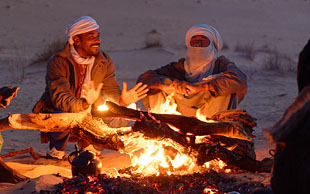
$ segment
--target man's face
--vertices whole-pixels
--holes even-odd
[[[200,35],[196,35],[192,37],[190,43],[191,46],[194,47],[208,47],[210,45],[210,41],[206,36]]]
[[[101,44],[100,38],[100,34],[98,30],[98,29],[91,31],[81,34],[77,35],[73,37],[74,43],[75,48],[78,53],[81,57],[88,58],[92,56],[96,56],[99,52],[100,42]]]

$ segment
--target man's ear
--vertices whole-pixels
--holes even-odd
[[[80,38],[77,36],[73,36],[72,38],[75,45],[80,45]]]

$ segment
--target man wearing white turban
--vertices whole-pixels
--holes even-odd
[[[181,58],[178,62],[174,62],[155,70],[150,70],[140,75],[137,82],[141,82],[148,85],[150,89],[147,97],[143,99],[144,105],[152,110],[151,111],[160,113],[162,110],[162,105],[166,100],[169,95],[177,105],[177,111],[186,116],[195,116],[198,112],[208,118],[212,116],[215,112],[236,108],[237,104],[241,102],[247,90],[247,77],[235,64],[223,56],[218,57],[218,53],[222,47],[222,40],[220,35],[216,29],[211,26],[203,24],[198,24],[190,28],[187,32],[185,38],[187,49],[185,58]]]
[[[107,100],[111,101],[123,106],[127,106],[145,97],[148,90],[147,85],[139,83],[131,89],[127,91],[127,85],[124,81],[122,92],[116,80],[114,65],[110,57],[99,49],[101,41],[100,40],[99,26],[94,19],[88,16],[82,16],[69,25],[66,31],[68,37],[68,41],[63,49],[57,52],[48,62],[46,77],[46,86],[45,91],[33,109],[33,113],[80,112],[84,112],[103,104]],[[69,133],[59,133],[50,133],[50,149],[48,156],[59,159],[63,158],[69,137]],[[46,140],[42,139],[46,144]]]

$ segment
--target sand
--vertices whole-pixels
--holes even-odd
[[[46,63],[30,65],[31,61],[53,41],[66,39],[64,31],[68,24],[83,15],[89,15],[96,19],[100,27],[102,44],[101,48],[111,56],[116,68],[116,74],[118,82],[126,81],[130,87],[134,86],[137,77],[146,70],[153,69],[179,59],[185,55],[184,37],[188,28],[195,24],[202,23],[214,26],[222,36],[225,46],[221,53],[239,66],[248,75],[248,90],[245,98],[238,107],[244,109],[258,120],[255,129],[255,147],[258,160],[270,156],[268,150],[274,147],[267,141],[262,133],[263,128],[270,126],[278,120],[297,95],[296,70],[298,55],[309,38],[310,27],[309,23],[310,13],[310,2],[306,0],[247,0],[156,0],[137,0],[133,1],[117,0],[107,0],[103,1],[95,0],[68,0],[64,1],[50,0],[1,0],[0,5],[0,86],[20,86],[18,95],[7,109],[1,109],[0,118],[6,117],[8,113],[30,113],[33,106],[40,97],[45,87],[44,79],[46,68]],[[64,176],[69,176],[70,165],[66,162],[57,163],[46,160],[35,161],[31,159],[29,154],[4,159],[10,165],[24,174],[32,178],[32,182],[39,182],[49,178],[53,184],[60,180],[51,173],[59,172]],[[31,130],[7,130],[2,133],[4,144],[1,154],[33,147],[38,155],[45,155],[48,145],[40,143],[40,132]],[[102,154],[105,160],[106,171],[131,164],[128,156],[106,150]],[[150,31],[157,31],[156,37],[162,46],[158,47],[147,48],[151,43]],[[16,186],[10,186],[8,193],[15,193]],[[73,144],[69,144],[67,153],[73,152]],[[137,105],[142,108],[141,101]],[[29,187],[21,184],[24,189]],[[31,189],[36,188],[32,184]]]

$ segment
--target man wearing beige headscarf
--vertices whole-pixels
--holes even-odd
[[[101,41],[100,40],[99,26],[94,19],[88,16],[82,16],[69,25],[66,31],[68,37],[68,41],[63,49],[59,51],[50,59],[47,67],[46,82],[46,88],[41,98],[36,104],[33,109],[34,113],[44,112],[45,113],[68,112],[82,112],[89,111],[93,108],[103,104],[105,100],[111,101],[123,106],[127,106],[145,97],[148,90],[146,85],[139,83],[131,89],[127,91],[127,85],[124,81],[122,92],[116,80],[114,65],[110,57],[99,49]],[[51,157],[60,159],[63,158],[69,137],[68,133],[50,133],[50,150],[47,154]]]
[[[158,69],[148,71],[139,76],[138,81],[148,85],[150,89],[147,97],[143,99],[143,104],[154,112],[161,112],[163,109],[161,105],[165,103],[168,97],[177,104],[177,111],[186,116],[196,116],[198,112],[206,117],[211,117],[215,112],[236,108],[238,104],[242,101],[247,89],[247,77],[235,64],[223,56],[217,57],[222,47],[222,40],[220,35],[216,29],[211,26],[204,24],[197,24],[190,28],[187,32],[185,37],[185,41],[187,49],[185,58],[181,58],[178,62],[173,62]]]

